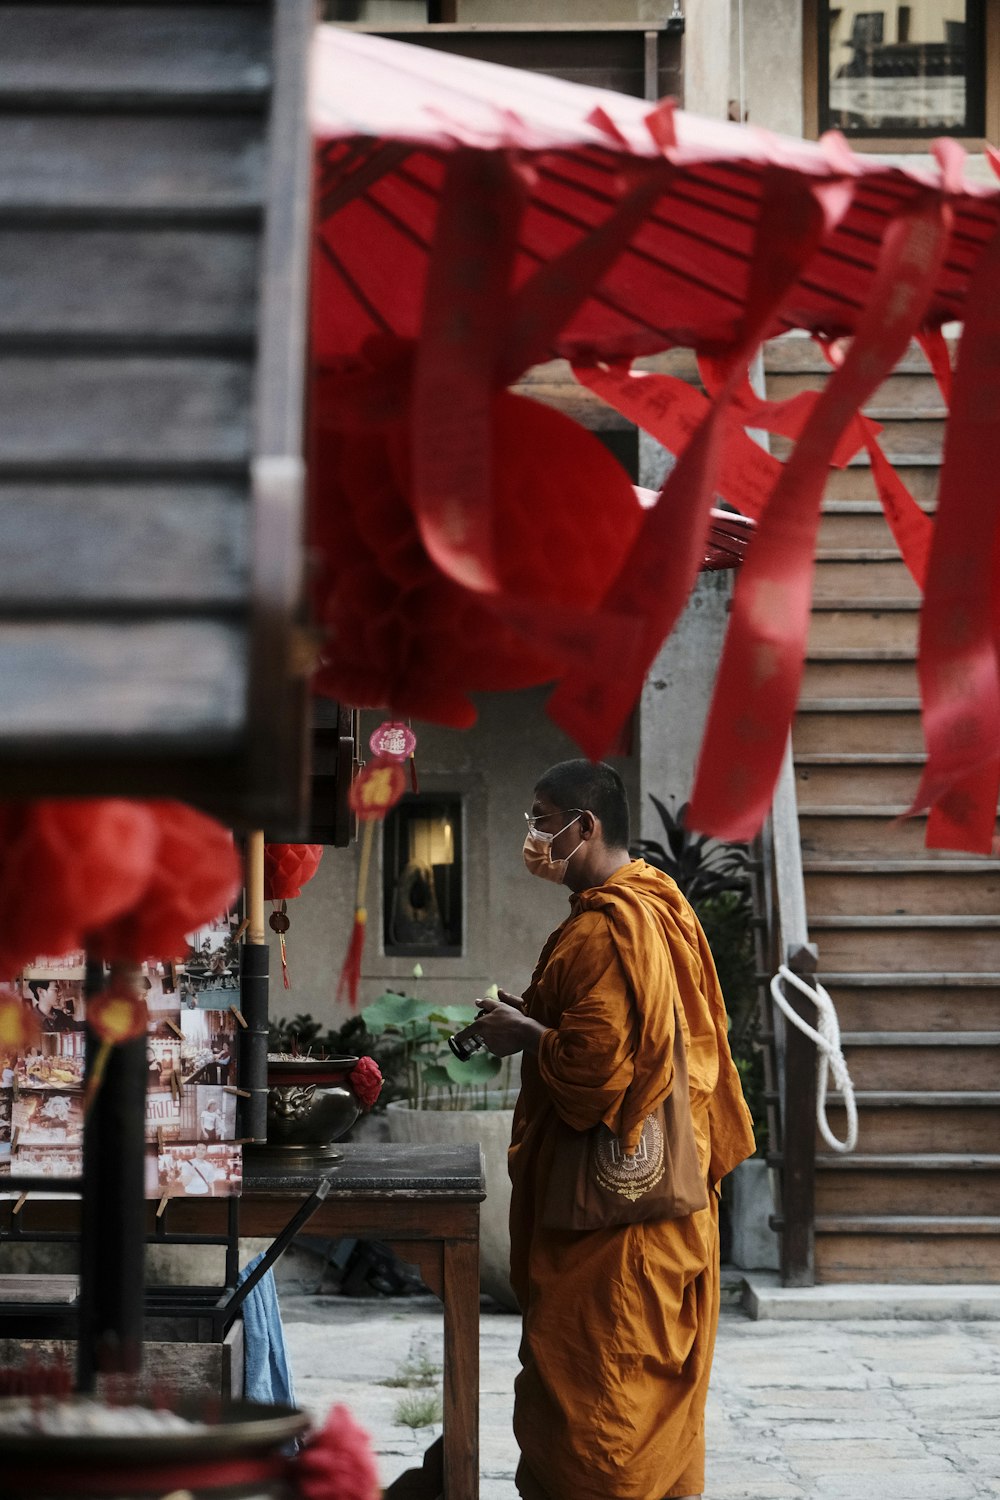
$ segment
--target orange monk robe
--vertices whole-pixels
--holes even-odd
[[[704,1412],[719,1309],[717,1193],[710,1191],[707,1209],[683,1218],[580,1233],[545,1230],[540,1222],[551,1162],[555,1116],[582,1132],[603,1121],[631,1148],[646,1116],[672,1090],[675,999],[687,1050],[692,1116],[703,1169],[711,1186],[755,1149],[750,1119],[730,1053],[725,1009],[711,954],[693,911],[670,878],[636,860],[601,885],[573,897],[570,918],[547,940],[526,996],[528,1014],[549,1028],[535,1058],[525,1055],[510,1154],[512,1282],[523,1312],[522,1369],[515,1383],[514,1429],[522,1454],[516,1482],[524,1500],[648,1500],[700,1494],[704,1483]]]

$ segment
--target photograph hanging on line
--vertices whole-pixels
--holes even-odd
[[[221,1086],[203,1085],[184,1089],[181,1101],[181,1134],[184,1140],[217,1144],[234,1139],[236,1134],[236,1095],[224,1093]]]
[[[84,950],[73,950],[63,955],[51,956],[42,955],[34,957],[23,969],[21,976],[25,979],[46,978],[84,981],[86,956]]]
[[[169,983],[160,965],[145,966],[139,982],[139,995],[146,1001],[150,1029],[161,1026],[168,1020],[178,1024],[180,1007],[178,991],[165,988],[165,981]]]
[[[180,1095],[170,1091],[152,1092],[147,1089],[145,1109],[145,1139],[147,1143],[157,1143],[161,1140],[173,1142],[179,1141],[184,1133],[182,1129],[182,1105]]]
[[[83,981],[74,979],[39,978],[24,978],[22,982],[22,995],[44,1032],[81,1031],[85,1029],[85,1002]]]
[[[226,1009],[239,1000],[239,951],[233,939],[239,921],[237,912],[226,912],[213,922],[203,925],[188,936],[188,951],[178,970],[178,990],[182,1009]]]
[[[20,1176],[42,1176],[76,1178],[82,1176],[82,1146],[32,1146],[22,1147],[19,1141],[17,1149],[12,1155],[9,1144],[0,1147],[0,1176],[10,1175],[13,1169]]]
[[[0,1086],[6,1086],[8,1072],[12,1084],[16,1081],[18,1088],[70,1091],[83,1089],[85,1062],[85,1034],[82,1030],[70,1032],[46,1032],[41,1035],[37,1044],[29,1047],[24,1055],[16,1058],[0,1057]]]
[[[200,1142],[174,1146],[157,1156],[157,1197],[227,1197],[240,1193],[242,1184],[242,1147],[234,1145],[215,1145]]]
[[[83,1097],[81,1092],[63,1092],[22,1090],[12,1104],[12,1137],[16,1139],[16,1156],[24,1147],[61,1146],[82,1146],[83,1134]]]
[[[147,1057],[147,1093],[171,1092],[173,1087],[172,1082],[172,1075],[176,1073],[180,1078],[181,1054],[181,1043],[179,1038],[168,1031],[165,1035],[147,1033],[146,1049]]]
[[[181,1010],[181,1080],[183,1084],[230,1086],[236,1084],[235,1043],[235,1016],[228,1010],[199,1010]]]

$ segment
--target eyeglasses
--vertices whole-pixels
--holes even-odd
[[[552,812],[534,817],[530,814],[526,812],[524,816],[530,832],[535,833],[543,830],[538,829],[537,824],[549,818],[557,816],[561,810],[568,814],[572,813],[579,817],[585,810],[581,809],[568,809],[564,810],[556,809]],[[564,827],[570,826],[567,822]],[[560,828],[559,832],[564,831]]]

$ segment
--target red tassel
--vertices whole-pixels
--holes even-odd
[[[357,1008],[359,987],[366,930],[367,914],[365,908],[360,907],[355,910],[354,921],[351,936],[338,983],[337,994],[338,1003],[346,995],[353,1010]]]

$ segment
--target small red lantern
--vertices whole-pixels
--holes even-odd
[[[322,857],[323,846],[318,844],[274,844],[265,844],[264,855],[264,898],[281,903],[269,918],[269,925],[278,936],[284,988],[291,988],[287,960],[286,934],[290,925],[286,908],[286,901],[301,895],[301,887],[315,875]]]

